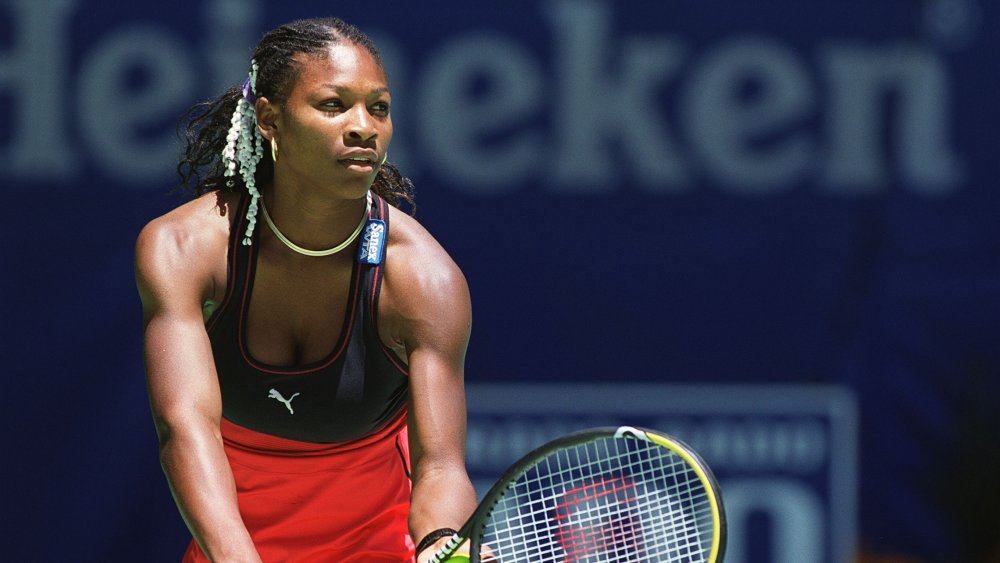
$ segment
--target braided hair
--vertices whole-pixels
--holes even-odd
[[[300,53],[313,56],[323,56],[330,45],[346,41],[365,49],[384,72],[382,60],[372,41],[360,30],[338,18],[315,18],[294,21],[271,30],[263,36],[254,52],[248,77],[242,87],[233,86],[216,99],[195,104],[183,114],[177,128],[186,145],[177,169],[181,179],[180,188],[197,195],[218,189],[236,191],[247,188],[252,199],[248,216],[248,229],[243,242],[249,246],[256,219],[258,192],[256,186],[272,179],[274,163],[269,152],[262,150],[262,139],[257,129],[253,100],[262,95],[280,105],[286,102],[291,88],[299,76],[301,64],[293,57]],[[415,208],[412,182],[390,163],[385,163],[380,167],[371,189],[393,205],[407,204],[411,211]]]

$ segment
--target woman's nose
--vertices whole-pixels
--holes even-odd
[[[373,138],[377,135],[377,131],[375,127],[374,120],[365,107],[354,107],[350,113],[350,123],[346,131],[347,136],[354,141],[367,141]]]

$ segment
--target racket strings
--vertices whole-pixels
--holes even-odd
[[[680,456],[666,448],[636,439],[616,439],[608,437],[555,452],[539,462],[512,484],[493,509],[482,540],[502,562],[526,561],[534,563],[555,562],[576,563],[634,561],[694,562],[707,560],[712,544],[713,522],[712,508],[708,494],[697,475]]]

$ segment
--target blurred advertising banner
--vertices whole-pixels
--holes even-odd
[[[729,526],[727,563],[841,563],[848,560],[856,544],[858,473],[856,401],[852,393],[844,387],[803,385],[654,385],[619,383],[575,385],[523,384],[476,384],[470,384],[467,393],[469,415],[467,465],[480,497],[511,463],[537,446],[562,434],[597,426],[633,425],[659,430],[684,441],[706,460],[721,485]]]

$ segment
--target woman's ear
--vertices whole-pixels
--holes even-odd
[[[255,108],[257,119],[257,125],[262,136],[269,141],[275,139],[277,132],[277,123],[280,116],[280,107],[276,104],[271,103],[266,97],[258,97],[256,101]]]

